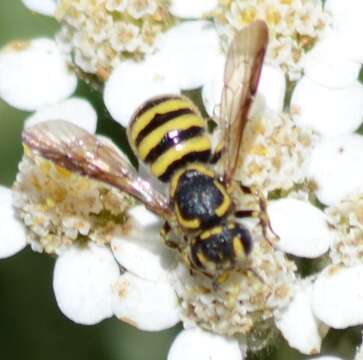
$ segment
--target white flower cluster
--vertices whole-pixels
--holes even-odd
[[[280,66],[288,75],[291,80],[296,80],[301,76],[304,56],[314,45],[321,36],[329,23],[329,17],[323,9],[321,1],[317,0],[242,0],[230,1],[220,0],[215,16],[219,25],[219,30],[222,37],[230,38],[234,30],[239,30],[245,26],[258,19],[264,20],[269,25],[270,41],[268,49],[267,61],[276,66]]]
[[[276,113],[271,111],[267,111],[260,117],[252,117],[245,130],[245,141],[241,149],[243,162],[237,175],[238,179],[248,186],[254,186],[258,188],[262,191],[269,192],[275,190],[289,190],[296,184],[304,182],[306,174],[308,160],[313,146],[314,137],[312,131],[309,129],[297,126],[292,120],[290,115],[286,113]]]
[[[151,52],[158,36],[170,26],[172,19],[168,11],[168,2],[164,0],[100,0],[94,1],[76,0],[60,0],[58,4],[55,15],[61,25],[57,38],[58,42],[65,52],[71,55],[73,63],[84,72],[95,74],[102,80],[106,80],[111,72],[121,60],[130,57],[135,59],[140,58],[146,53]]]
[[[61,20],[63,43],[80,60],[79,66],[105,80],[104,103],[115,120],[127,127],[133,111],[145,100],[152,96],[200,88],[205,109],[218,125],[225,58],[214,20],[189,20],[214,13],[221,32],[247,25],[256,18],[264,18],[269,27],[271,40],[268,64],[264,65],[254,108],[251,112],[242,149],[244,154],[238,175],[243,184],[259,187],[268,199],[267,208],[272,228],[279,238],[267,241],[256,221],[245,221],[254,238],[254,248],[243,272],[234,274],[219,286],[201,275],[191,275],[178,253],[166,247],[160,237],[161,220],[125,195],[108,186],[69,172],[26,151],[14,188],[14,204],[11,204],[10,189],[0,188],[0,213],[6,221],[6,237],[0,241],[0,257],[10,256],[23,248],[28,240],[35,249],[57,254],[53,283],[57,303],[64,314],[74,321],[84,324],[92,324],[114,315],[140,329],[154,331],[165,329],[182,320],[185,328],[172,344],[167,360],[190,359],[244,359],[247,349],[255,350],[267,345],[272,338],[265,331],[266,327],[275,335],[276,327],[291,346],[306,354],[318,354],[329,327],[340,328],[363,324],[362,295],[363,183],[363,137],[355,132],[361,126],[363,115],[363,87],[357,79],[363,59],[363,50],[358,34],[363,32],[361,17],[363,6],[358,0],[326,0],[324,11],[320,1],[276,0],[256,1],[176,0],[166,3],[149,0],[58,1],[23,0],[35,10],[58,16]],[[45,120],[60,119],[74,122],[94,133],[96,126],[96,114],[88,103],[78,98],[68,98],[75,89],[77,81],[54,41],[39,39],[27,42],[15,42],[0,52],[0,96],[14,107],[36,112],[25,121],[26,127]],[[302,277],[293,259],[286,255],[325,261],[323,270],[306,278]],[[151,54],[147,54],[149,47],[134,43],[146,24],[156,25],[150,45],[161,31],[165,31]],[[235,204],[244,209],[256,209],[256,198],[233,193]],[[303,67],[304,73],[294,88],[286,90],[286,76],[295,79]],[[133,51],[146,53],[141,61],[120,56]],[[178,23],[166,21],[165,4]],[[49,72],[55,80],[49,83]],[[290,104],[283,103],[291,95]]]
[[[343,264],[346,266],[352,266],[362,263],[363,257],[363,194],[342,201],[337,205],[326,208],[325,212],[328,214],[329,223],[337,230],[337,236],[332,246],[332,250],[330,255],[334,264]]]
[[[34,250],[58,255],[68,247],[75,244],[86,245],[89,240],[99,244],[108,244],[115,235],[128,231],[126,211],[136,203],[133,198],[108,186],[70,172],[50,162],[32,154],[30,150],[26,150],[26,154],[19,166],[19,172],[13,187],[14,203],[18,216],[28,228],[28,240]]]

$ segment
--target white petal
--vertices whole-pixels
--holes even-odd
[[[156,215],[150,211],[146,209],[147,208],[143,205],[139,205],[134,207],[130,209],[128,213],[134,221],[136,221],[138,226],[141,227],[146,227],[159,226],[160,224],[160,218]]]
[[[61,255],[57,259],[54,271],[53,286],[58,306],[65,315],[75,322],[87,325],[95,324],[113,315],[112,306],[112,285],[118,278],[120,274],[119,268],[111,253],[106,247],[91,244],[86,248],[80,248],[72,247]]]
[[[352,134],[328,139],[322,140],[312,152],[310,165],[308,170],[310,178],[316,183],[317,187],[316,194],[321,202],[327,205],[335,205],[340,201],[352,195],[363,193],[363,137],[356,134]]]
[[[205,109],[209,116],[213,118],[217,119],[220,114],[220,107],[222,92],[224,84],[224,70],[226,57],[221,54],[214,59],[215,62],[213,74],[209,78],[209,79],[205,84],[202,89],[202,98]]]
[[[262,96],[265,104],[268,108],[277,112],[282,112],[286,88],[286,82],[284,72],[279,68],[272,66],[268,65],[264,65],[262,68],[261,79],[258,87],[258,91],[257,95]]]
[[[194,328],[192,329],[184,330],[175,339],[169,351],[167,360],[182,360],[186,359],[191,360],[218,360],[222,359],[235,360],[241,360],[243,359],[237,340],[232,338],[228,338],[208,332],[202,330],[198,328]]]
[[[140,278],[130,273],[125,273],[119,279],[114,287],[113,307],[115,315],[121,320],[126,322],[142,330],[149,331],[160,331],[174,326],[180,319],[178,307],[178,301],[173,288],[168,283],[148,281]]]
[[[204,0],[200,1],[190,0],[172,0],[170,6],[169,10],[171,14],[177,17],[186,18],[199,18],[211,12],[217,6],[218,0]]]
[[[276,244],[278,248],[290,254],[297,256],[311,258],[320,256],[328,250],[333,239],[334,235],[328,227],[325,214],[320,210],[309,203],[299,200],[288,198],[269,202],[268,208],[268,212],[273,230],[280,237]]]
[[[157,56],[166,76],[178,84],[180,88],[185,90],[200,87],[206,83],[215,71],[216,60],[220,55],[220,48],[218,35],[212,23],[208,21],[186,21],[173,27],[161,37],[158,45],[159,51],[156,56]]]
[[[24,126],[26,128],[34,125],[38,123],[50,120],[65,120],[73,123],[83,128],[92,133],[96,132],[97,119],[97,115],[91,104],[86,100],[74,97],[62,101],[53,105],[47,106],[42,108],[26,119]]]
[[[117,260],[124,268],[142,278],[147,280],[160,281],[167,281],[169,271],[174,254],[162,241],[160,234],[160,219],[142,206],[137,206],[129,212],[135,225],[132,233],[125,236],[118,236],[113,239],[111,245],[112,250]]]
[[[111,74],[105,85],[104,94],[104,101],[107,108],[114,119],[126,128],[130,120],[131,116],[139,106],[152,97],[164,94],[175,94],[179,93],[179,84],[177,84],[167,77],[162,69],[158,60],[155,56],[149,56],[144,61],[137,63],[133,61],[126,61],[121,63]]]
[[[57,4],[58,0],[22,0],[23,4],[31,10],[40,14],[48,16],[54,16],[55,11],[57,7]]]
[[[363,12],[363,3],[358,0],[347,0],[343,1],[339,0],[326,0],[325,9],[333,15],[333,24],[336,30],[345,41],[345,46],[344,50],[351,59],[363,63],[363,44],[361,40],[361,35],[363,32],[363,23],[361,20],[361,15]]]
[[[363,274],[363,265],[359,265],[351,268],[341,268],[337,266],[331,266],[325,269],[319,276],[314,285],[313,290],[312,306],[315,316],[331,327],[339,329],[357,325],[363,323],[363,309],[362,305],[363,299],[363,284],[362,280]]]
[[[281,69],[268,65],[264,65],[262,69],[261,77],[256,98],[253,106],[251,110],[253,112],[258,111],[258,108],[262,106],[263,108],[267,107],[277,112],[282,111],[286,87],[285,75]],[[205,109],[210,117],[214,118],[218,118],[219,115],[222,92],[224,84],[224,70],[226,57],[221,54],[214,59],[214,69],[212,74],[202,89],[202,97]]]
[[[294,119],[298,125],[310,127],[323,135],[332,136],[353,132],[358,129],[362,121],[363,113],[363,86],[357,81],[352,85],[342,88],[329,88],[321,86],[304,76],[297,85],[292,96],[291,107]]]
[[[321,331],[322,325],[318,319],[313,315],[311,305],[312,288],[309,286],[303,289],[300,289],[288,307],[283,313],[281,318],[275,322],[280,331],[291,347],[296,349],[305,354],[313,355],[319,353],[321,348],[322,338],[326,333],[327,328]]]
[[[0,217],[1,221],[0,240],[0,258],[5,258],[14,255],[25,247],[27,243],[26,240],[25,229],[22,223],[16,219],[14,211],[12,204],[12,194],[11,190],[5,187],[0,186]]]
[[[55,103],[71,95],[75,90],[77,83],[77,79],[74,73],[70,71],[54,41],[45,38],[41,38],[27,42],[14,42],[5,47],[0,54],[0,96],[12,106],[22,110],[31,111],[36,110],[43,106]]]
[[[360,69],[360,64],[347,59],[345,51],[342,43],[338,41],[337,33],[333,32],[330,36],[316,44],[312,50],[308,53],[304,59],[305,63],[304,67],[305,75],[319,84],[324,86],[333,87],[345,87],[354,84],[358,77]]]

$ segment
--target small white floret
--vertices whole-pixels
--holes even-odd
[[[42,108],[26,119],[24,126],[26,128],[45,121],[54,120],[63,120],[71,122],[83,128],[92,133],[96,132],[97,120],[97,116],[96,112],[92,106],[87,100],[75,97],[73,97],[52,105]]]
[[[330,36],[317,43],[312,50],[308,52],[304,59],[304,64],[305,75],[321,85],[329,87],[345,87],[354,84],[358,77],[360,69],[360,64],[347,59],[344,49],[344,44],[339,41],[338,33],[337,35],[334,31]]]
[[[70,96],[75,90],[77,83],[77,79],[74,73],[70,71],[63,57],[54,41],[46,38],[41,38],[30,41],[24,41],[12,42],[1,51],[0,56],[0,96],[12,106],[27,111],[31,111],[36,110],[43,106],[53,104]]]
[[[25,229],[22,223],[15,217],[15,213],[12,204],[12,194],[11,190],[5,187],[0,186],[0,219],[1,223],[0,238],[0,258],[5,258],[14,255],[25,247],[27,243],[26,240]]]
[[[167,32],[161,36],[157,46],[159,51],[156,55],[163,66],[163,70],[166,76],[176,82],[182,90],[194,89],[203,86],[210,78],[214,74],[216,61],[214,60],[219,57],[221,52],[218,35],[212,22],[206,21],[186,21],[173,27]]]
[[[303,77],[298,83],[293,93],[291,101],[291,108],[294,120],[301,126],[309,127],[322,134],[328,136],[333,136],[353,132],[359,127],[362,122],[363,114],[363,86],[357,81],[350,85],[343,88],[329,88],[318,84],[307,77]]]
[[[350,196],[363,193],[363,136],[356,134],[351,134],[329,139],[325,139],[320,142],[312,152],[309,170],[309,178],[315,182],[317,186],[316,194],[321,202],[327,205],[335,205],[340,201]]]
[[[235,360],[242,360],[243,357],[236,339],[225,337],[204,331],[198,328],[192,328],[181,332],[174,341],[169,351],[167,360],[218,360],[222,359]]]
[[[214,10],[218,3],[218,0],[197,0],[199,1],[191,0],[172,0],[170,6],[169,10],[171,14],[177,17],[186,18],[200,18]]]
[[[167,283],[161,282],[147,281],[129,273],[126,273],[122,275],[114,286],[113,307],[114,313],[119,319],[128,323],[139,329],[147,331],[160,331],[172,327],[180,320],[177,297],[172,286]]]
[[[130,60],[122,62],[111,74],[105,85],[104,94],[104,101],[107,108],[114,119],[122,125],[127,127],[132,115],[136,110],[140,106],[146,101],[152,97],[164,94],[179,94],[179,84],[166,76],[158,59],[154,56],[149,56],[143,61],[138,63]]]
[[[300,289],[288,307],[282,314],[281,318],[276,321],[277,326],[290,346],[305,354],[313,355],[314,354],[319,354],[323,336],[327,333],[327,328],[312,314],[311,302],[312,290],[311,286],[307,286],[307,287]]]
[[[314,285],[313,290],[312,306],[315,316],[331,327],[340,329],[363,324],[363,284],[362,280],[363,276],[363,265],[346,268],[333,265],[325,269],[319,276]]]
[[[23,4],[28,8],[33,11],[47,16],[54,16],[57,6],[58,0],[22,0]]]
[[[112,306],[112,285],[118,278],[120,274],[119,268],[111,253],[106,247],[91,244],[85,248],[73,247],[66,251],[57,259],[54,271],[53,286],[57,303],[63,314],[75,322],[86,325],[90,325],[95,324],[113,315]]]
[[[272,227],[274,231],[279,237],[276,246],[283,251],[293,255],[301,257],[314,258],[322,255],[329,249],[331,242],[334,238],[334,234],[328,227],[326,216],[323,212],[309,203],[301,200],[291,199],[287,198],[270,202],[268,206],[268,212]]]

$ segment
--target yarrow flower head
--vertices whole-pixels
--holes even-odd
[[[262,19],[268,24],[270,32],[270,41],[268,50],[267,61],[276,66],[282,67],[291,80],[295,80],[301,76],[304,57],[322,35],[329,23],[329,15],[324,11],[321,1],[311,0],[288,0],[284,1],[268,0],[258,1],[254,0],[240,1],[230,1],[220,0],[215,15],[218,24],[221,36],[229,38],[234,30],[238,30],[258,19]]]
[[[129,58],[140,59],[144,54],[152,52],[156,40],[162,32],[169,28],[173,20],[168,11],[168,2],[164,0],[110,0],[88,1],[75,1],[63,0],[58,2],[55,15],[61,26],[57,38],[59,44],[72,57],[72,63],[86,73],[95,74],[102,80],[106,80],[111,72],[122,59]]]
[[[13,42],[0,52],[0,97],[15,107],[34,112],[25,122],[25,130],[46,120],[57,121],[60,130],[64,120],[76,124],[94,139],[97,120],[96,113],[87,101],[73,96],[79,72],[97,75],[102,85],[105,106],[115,120],[128,128],[132,113],[151,96],[200,89],[200,105],[217,127],[209,136],[217,145],[221,128],[220,100],[223,89],[226,52],[232,33],[260,18],[267,23],[270,35],[269,46],[259,85],[244,133],[236,180],[260,193],[243,194],[230,190],[236,209],[246,209],[253,215],[264,210],[269,218],[252,217],[242,221],[254,240],[245,267],[218,282],[192,269],[178,251],[167,246],[162,235],[163,219],[147,209],[148,205],[110,185],[74,172],[46,159],[32,147],[26,146],[13,189],[0,188],[0,213],[6,220],[8,236],[0,241],[0,257],[11,256],[29,243],[33,250],[56,255],[53,286],[58,306],[67,317],[80,324],[93,324],[113,316],[142,330],[159,331],[183,322],[184,329],[175,340],[167,359],[244,359],[248,350],[256,351],[273,344],[281,334],[290,346],[305,354],[317,354],[330,327],[340,329],[363,324],[361,305],[362,247],[362,165],[363,139],[357,132],[363,117],[363,88],[358,78],[363,52],[358,42],[354,49],[344,43],[347,37],[363,27],[357,18],[362,6],[352,0],[343,13],[338,0],[318,1],[203,1],[111,0],[43,2],[23,1],[35,10],[54,16],[61,22],[56,41],[45,39]],[[126,157],[108,138],[98,137],[97,141],[132,169]],[[149,185],[164,194],[168,190],[140,166],[139,171]],[[82,139],[74,139],[66,155],[71,159],[75,151],[82,151]],[[315,271],[306,276],[300,268],[309,258]],[[50,86],[47,73],[52,73],[55,79]],[[86,156],[99,160],[94,151]],[[184,234],[172,234],[180,240]]]

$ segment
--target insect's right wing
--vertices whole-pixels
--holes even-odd
[[[224,87],[221,102],[221,117],[222,139],[224,143],[224,147],[222,157],[224,173],[223,178],[227,184],[233,179],[241,157],[241,145],[250,107],[257,88],[268,41],[268,30],[266,24],[262,21],[257,21],[235,34],[227,54],[224,77]]]
[[[59,120],[57,121],[50,121],[41,123],[24,130],[22,136],[23,141],[32,151],[62,167],[89,177],[109,184],[133,196],[137,199],[144,203],[147,208],[166,219],[170,219],[173,215],[169,202],[166,196],[155,190],[149,183],[139,176],[128,160],[113,144],[101,139],[81,128],[69,122]]]

